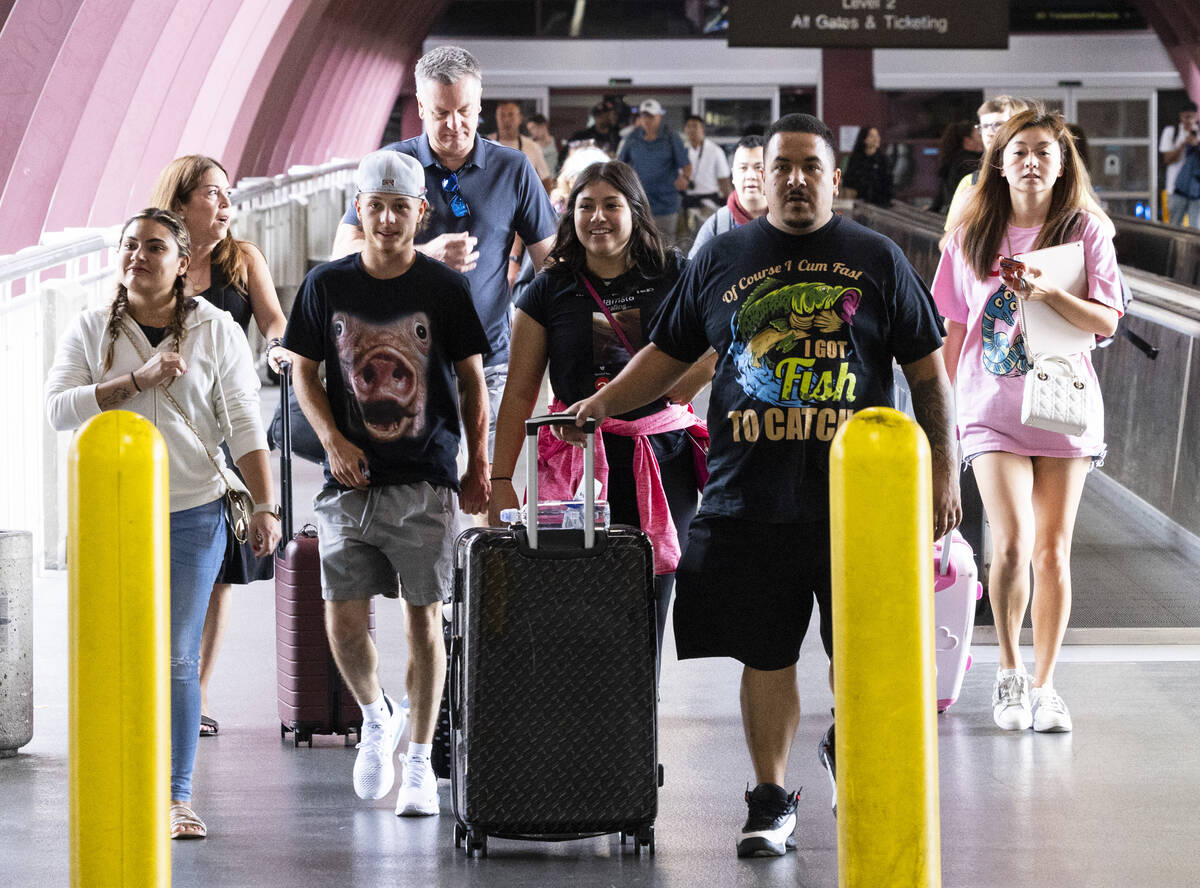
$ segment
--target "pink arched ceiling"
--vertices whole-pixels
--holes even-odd
[[[321,163],[334,156],[355,157],[376,147],[398,94],[412,91],[411,70],[426,34],[450,0],[145,0],[0,0],[0,255],[37,242],[43,230],[112,223],[144,205],[159,170],[176,155],[201,152],[221,159],[233,178],[280,173],[295,164]]]
[[[0,0],[0,255],[37,242],[43,230],[110,223],[141,207],[158,172],[174,155],[205,152],[222,160],[233,178],[280,173],[295,164],[322,162],[334,156],[355,157],[377,146],[397,94],[411,91],[411,69],[426,34],[450,0]],[[1137,0],[1171,55],[1192,98],[1200,100],[1200,4],[1175,0]]]
[[[1185,88],[1193,102],[1200,103],[1200,4],[1192,0],[1138,0],[1138,5],[1149,23],[1158,35],[1180,74]]]

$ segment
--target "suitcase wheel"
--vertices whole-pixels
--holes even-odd
[[[629,834],[624,830],[622,830],[619,835],[621,845],[623,848],[626,844]]]
[[[655,855],[654,827],[651,825],[640,827],[637,833],[635,839],[634,851],[635,855],[640,855],[643,846],[647,847],[649,856]]]
[[[286,739],[286,735],[289,729],[288,729],[287,725],[281,722],[280,725],[280,730],[281,740]]]
[[[480,857],[487,857],[487,835],[471,829],[466,830],[466,843],[465,848],[468,858],[475,857],[477,851]]]
[[[465,832],[460,824],[456,823],[454,827],[454,833],[455,847],[458,848],[462,847],[462,842],[465,836]]]

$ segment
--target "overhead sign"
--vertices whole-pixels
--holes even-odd
[[[728,42],[730,46],[785,47],[957,48],[1008,48],[1009,3],[996,0],[730,0]]]

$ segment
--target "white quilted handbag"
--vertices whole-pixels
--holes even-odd
[[[1091,393],[1089,381],[1079,373],[1069,359],[1055,355],[1042,355],[1037,357],[1025,377],[1021,421],[1025,425],[1074,436],[1082,435],[1087,427],[1090,414]]]

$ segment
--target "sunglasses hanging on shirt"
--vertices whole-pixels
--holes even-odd
[[[450,198],[450,208],[455,217],[460,218],[470,215],[470,210],[466,202],[458,192],[459,186],[458,178],[455,173],[449,172],[440,181],[442,191]]]

